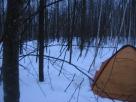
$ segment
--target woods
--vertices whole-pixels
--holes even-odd
[[[37,57],[39,65],[38,67],[39,71],[39,81],[42,82],[47,79],[44,76],[44,61],[45,49],[48,49],[48,44],[54,40],[61,41],[61,47],[65,42],[67,47],[67,51],[69,51],[69,64],[72,60],[73,44],[73,40],[76,39],[76,46],[78,46],[80,51],[80,56],[82,56],[82,52],[85,47],[94,46],[97,48],[106,44],[110,46],[116,46],[120,43],[128,43],[132,45],[136,45],[136,40],[135,36],[136,30],[136,0],[0,0],[0,41],[2,45],[3,49],[2,62],[2,71],[1,69],[2,74],[4,95],[4,102],[19,102],[20,93],[19,90],[19,56],[23,48],[23,44],[26,42],[36,40],[37,42]]]
[[[77,43],[78,41],[81,46],[84,46],[84,42],[86,44],[92,41],[91,45],[95,41],[94,39],[98,38],[102,39],[101,44],[109,40],[109,39],[113,39],[117,37],[120,41],[125,41],[120,39],[124,38],[127,42],[135,43],[135,40],[133,36],[135,36],[134,32],[135,32],[135,1],[133,0],[117,0],[119,1],[114,0],[110,1],[111,0],[57,0],[47,0],[43,8],[45,12],[44,13],[45,17],[46,17],[48,22],[47,24],[43,23],[45,24],[44,30],[47,32],[48,38],[44,37],[51,40],[56,39],[64,38],[63,39],[63,40],[69,42],[69,39],[74,39],[72,38],[77,37]],[[41,11],[39,7],[40,3],[36,0],[30,1],[32,0],[27,0],[29,1],[24,1],[24,6],[22,10],[22,13],[23,17],[19,19],[23,22],[21,29],[21,36],[23,40],[29,40],[36,39],[38,36],[39,26],[39,17],[38,15]],[[1,35],[2,33],[2,28],[4,28],[3,23],[3,19],[4,19],[6,15],[5,16],[6,9],[3,9],[3,5],[6,5],[6,1],[5,3],[1,0],[1,11],[0,15],[1,20],[0,21],[2,25],[1,26]],[[130,37],[131,41],[128,39]],[[47,15],[45,14],[48,13]]]

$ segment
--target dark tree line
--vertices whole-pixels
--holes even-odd
[[[47,0],[45,4],[43,6],[44,12],[45,17],[42,18],[46,18],[45,23],[47,20],[47,24],[44,23],[44,30],[47,29],[44,33],[44,38],[50,40],[58,39],[58,40],[62,38],[64,41],[68,42],[68,46],[70,46],[69,41],[77,36],[78,42],[81,46],[80,47],[84,46],[84,44],[94,40],[95,39],[99,36],[100,39],[102,39],[102,43],[108,39],[113,39],[118,36],[119,36],[120,40],[123,38],[127,38],[126,39],[130,37],[134,40],[135,32],[135,22],[136,10],[135,4],[136,4],[135,0],[60,0],[61,1],[52,5],[48,5],[51,3],[59,0]],[[20,20],[24,21],[22,25],[21,32],[22,30],[21,37],[23,41],[37,39],[39,34],[39,20],[40,16],[36,14],[37,15],[33,15],[36,11],[41,12],[40,8],[39,7],[40,3],[39,0],[24,0],[24,5],[22,9],[23,18]],[[5,14],[7,5],[4,9],[4,5],[6,5],[3,0],[0,0],[0,24],[1,22],[0,33],[2,34],[4,26],[3,23],[4,23],[4,19],[6,16]],[[49,7],[45,7],[46,4]],[[33,16],[29,18],[32,14]]]
[[[44,75],[43,71],[44,65],[44,49],[50,41],[54,41],[55,40],[60,41],[67,43],[67,49],[70,53],[70,57],[69,61],[71,64],[72,56],[72,49],[73,39],[76,39],[78,45],[82,53],[84,46],[95,45],[99,44],[100,45],[107,44],[107,42],[111,41],[115,43],[124,42],[128,42],[135,45],[136,23],[136,0],[0,0],[0,42],[3,43],[3,59],[2,70],[3,74],[4,96],[4,102],[19,102],[19,60],[19,52],[21,53],[23,43],[32,40],[37,40],[38,43],[37,48],[37,52],[39,64],[39,80],[44,82]]]

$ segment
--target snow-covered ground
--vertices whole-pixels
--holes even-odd
[[[41,83],[41,82],[38,81],[38,63],[36,62],[36,58],[37,57],[31,56],[36,54],[37,53],[32,53],[31,52],[35,50],[36,42],[32,41],[34,42],[31,42],[27,43],[27,48],[26,50],[26,45],[24,45],[24,50],[23,54],[25,55],[26,54],[31,53],[30,55],[22,59],[20,57],[20,94],[21,92],[20,102],[113,102],[108,99],[101,98],[93,94],[92,90],[91,89],[91,80],[88,79],[85,75],[80,72],[73,66],[69,64],[62,61],[53,59],[53,57],[61,59],[66,59],[64,60],[69,61],[69,54],[68,50],[67,53],[65,47],[65,45],[63,48],[59,46],[54,46],[54,44],[58,44],[57,42],[51,43],[47,50],[45,50],[45,65],[44,69],[45,73],[45,81]],[[80,53],[79,49],[75,46],[73,49],[72,60],[72,64],[76,65],[80,69],[85,73],[91,77],[93,78],[94,75],[96,71],[100,66],[101,63],[108,58],[113,54],[113,49],[106,48],[102,49],[101,50],[98,54],[94,63],[91,67],[90,73],[88,73],[88,70],[92,62],[95,55],[95,50],[97,50],[93,47],[90,47],[90,48],[87,55],[85,57],[86,50],[83,51],[82,57],[79,57]],[[4,102],[2,100],[3,96],[2,89],[2,84],[0,87],[0,102]],[[60,75],[59,74],[62,67],[62,71]],[[66,52],[66,58],[65,56],[65,52]],[[63,67],[60,66],[64,65],[63,66]],[[53,56],[51,57],[48,56]]]

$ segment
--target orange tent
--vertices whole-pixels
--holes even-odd
[[[104,97],[108,98],[121,100],[131,102],[136,102],[136,48],[132,46],[128,45],[126,45],[119,50],[111,57],[102,64],[100,70],[96,72],[95,79],[94,77],[94,82],[92,86],[92,89],[94,93],[102,97]]]

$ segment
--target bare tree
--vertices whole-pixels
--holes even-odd
[[[44,81],[44,39],[49,39],[47,37],[49,36],[43,36],[46,34],[44,34],[46,29],[47,32],[47,27],[45,27],[45,29],[44,31],[44,26],[46,26],[48,25],[45,25],[46,23],[45,24],[46,20],[46,16],[47,18],[46,13],[46,8],[44,8],[45,3],[46,5],[46,0],[40,0],[39,13],[39,28],[38,41],[39,55],[39,81],[42,81],[40,82]]]
[[[5,26],[4,30],[3,41],[3,65],[2,63],[3,71],[3,80],[4,98],[4,102],[19,102],[20,93],[19,90],[19,29],[20,21],[18,20],[21,16],[21,9],[23,4],[22,0],[7,0],[7,10]]]

